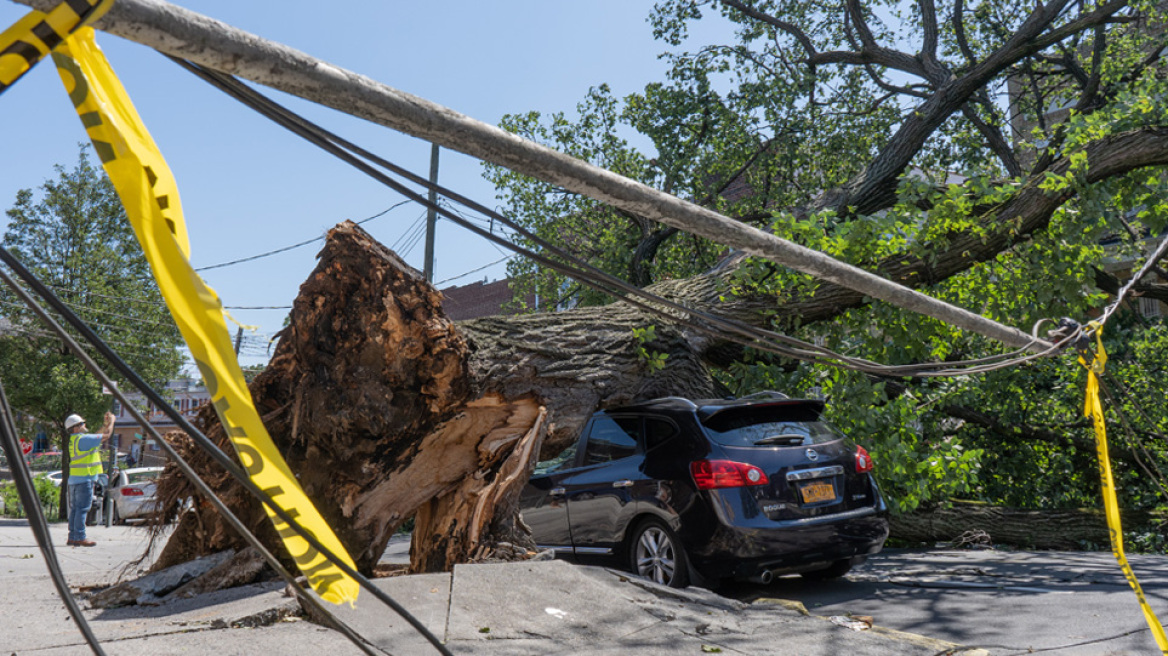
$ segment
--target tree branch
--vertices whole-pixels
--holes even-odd
[[[927,69],[932,66],[939,66],[937,59],[938,33],[938,25],[934,0],[917,0],[921,13],[923,34],[922,47],[920,53],[921,59]]]
[[[814,57],[817,51],[810,39],[803,30],[793,24],[765,13],[738,0],[719,0],[722,4],[735,9],[750,17],[772,26],[788,34],[797,40],[806,52],[809,59]]]
[[[1137,296],[1155,299],[1168,304],[1168,285],[1149,284],[1137,282],[1132,288]],[[1097,267],[1093,267],[1096,287],[1112,295],[1116,295],[1123,284],[1118,278]]]
[[[824,193],[814,206],[814,210],[832,210],[845,214],[869,214],[891,206],[895,201],[896,181],[923,144],[948,117],[960,108],[990,80],[1014,63],[1042,49],[1034,45],[1039,41],[1049,45],[1103,21],[1126,4],[1124,0],[1114,0],[1077,21],[1070,23],[1075,29],[1063,26],[1043,36],[1042,32],[1061,14],[1069,0],[1055,0],[1035,9],[1007,42],[961,77],[952,79],[938,88],[936,92],[910,115],[867,167],[845,185]],[[853,22],[860,18],[856,0],[848,0],[849,17]],[[864,26],[858,28],[861,40],[869,39],[865,46],[877,47]]]
[[[971,104],[968,103],[962,107],[963,115],[977,128],[993,151],[997,156],[1011,177],[1022,176],[1021,166],[1015,157],[1012,149],[998,128],[982,119]]]
[[[970,47],[966,36],[964,20],[964,5],[963,0],[954,0],[954,8],[952,16],[952,21],[954,33],[960,51],[966,59],[967,65],[971,68],[976,62],[976,56]]]
[[[1054,212],[1075,195],[1070,188],[1054,194],[1039,187],[1046,177],[1045,172],[1031,176],[1010,199],[988,210],[981,221],[984,227],[953,236],[944,247],[916,257],[903,255],[889,258],[874,267],[878,274],[909,287],[917,288],[948,278],[989,260],[1047,227]],[[1168,164],[1168,126],[1155,126],[1113,135],[1088,144],[1080,150],[1086,151],[1088,163],[1084,182],[1091,184],[1145,167]],[[836,285],[820,283],[812,296],[791,301],[777,308],[777,316],[805,323],[832,319],[848,309],[860,306],[869,301],[862,295]],[[1057,175],[1065,175],[1071,167],[1069,156],[1054,161],[1048,170]]]
[[[1128,0],[1112,0],[1077,20],[1067,24],[1053,30],[1045,35],[1035,38],[1028,43],[1022,44],[1024,56],[1036,53],[1073,35],[1092,27],[1112,22],[1112,14],[1128,6]]]
[[[1016,424],[1003,422],[998,418],[962,405],[952,404],[941,407],[940,411],[949,416],[983,428],[994,434],[1012,440],[1036,441],[1060,447],[1071,445],[1083,453],[1093,454],[1095,449],[1094,441],[1069,433],[1061,433],[1025,424]],[[1137,464],[1137,460],[1129,450],[1113,445],[1111,453],[1113,457],[1133,465]],[[1084,428],[1090,426],[1090,421],[1082,420],[1073,424],[1069,424],[1067,428]]]

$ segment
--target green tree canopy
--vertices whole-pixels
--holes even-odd
[[[1018,4],[1000,1],[850,0],[828,5],[808,0],[661,0],[649,19],[671,65],[667,78],[619,99],[603,84],[590,90],[574,116],[528,112],[505,117],[505,128],[1010,325],[1028,329],[1040,320],[1068,316],[1086,321],[1117,286],[1117,277],[1146,258],[1146,239],[1168,229],[1168,90],[1160,61],[1168,32],[1159,5],[1140,1]],[[830,415],[873,453],[881,480],[904,510],[960,493],[1021,505],[1089,504],[1099,486],[1082,412],[1081,370],[1070,356],[980,376],[938,380],[882,378],[784,360],[740,349],[706,349],[721,381],[736,394],[769,388],[831,397]],[[557,246],[637,285],[704,274],[718,261],[735,269],[724,300],[754,303],[772,327],[853,355],[891,364],[971,358],[1002,352],[998,344],[767,262],[730,254],[720,246],[489,164],[485,176],[497,186],[506,214]],[[1127,317],[1108,329],[1115,379],[1133,390],[1126,408],[1135,421],[1127,459],[1116,463],[1132,504],[1164,503],[1166,374],[1148,359],[1164,338],[1158,321],[1147,327]],[[530,262],[514,262],[510,272],[549,299],[574,291],[573,283]],[[735,30],[731,42],[692,44],[686,37],[694,21],[728,20]],[[1136,292],[1168,302],[1168,285],[1142,281]],[[611,300],[592,292],[576,297],[584,304]]]
[[[105,174],[92,164],[85,145],[71,171],[57,164],[55,177],[45,181],[37,194],[28,189],[18,191],[14,206],[6,211],[9,222],[3,238],[5,247],[74,311],[142,377],[158,387],[177,374],[182,364],[181,337],[167,310],[114,189]],[[13,409],[31,415],[63,437],[65,418],[71,412],[86,417],[91,427],[99,426],[102,414],[111,408],[111,398],[75,356],[8,290],[4,289],[0,314],[8,323],[6,336],[0,340],[0,374]]]

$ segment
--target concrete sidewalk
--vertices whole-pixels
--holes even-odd
[[[451,573],[377,579],[376,584],[413,614],[456,654],[643,654],[647,656],[714,653],[741,654],[788,654],[933,655],[955,644],[876,629],[858,632],[773,602],[742,603],[697,588],[681,591],[663,588],[616,571],[549,561],[459,566]],[[339,656],[363,653],[336,632],[304,619],[296,601],[284,595],[282,582],[233,589],[158,605],[84,611],[107,655],[178,654],[305,654]],[[0,520],[0,655],[57,656],[91,653],[52,586],[45,564],[25,520]],[[83,600],[93,588],[136,577],[142,568],[133,563],[145,548],[145,531],[132,527],[91,528],[96,548],[58,547],[57,552],[72,588]],[[336,615],[383,652],[404,655],[438,653],[419,634],[365,591],[355,608],[335,607]],[[55,545],[64,545],[66,528],[61,523],[51,527]],[[399,538],[387,552],[387,560],[400,560],[403,547]]]

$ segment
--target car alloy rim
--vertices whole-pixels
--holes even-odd
[[[661,529],[655,526],[647,528],[642,534],[638,541],[636,553],[636,559],[638,574],[651,579],[660,584],[669,584],[673,579],[675,568],[675,562],[673,546],[669,536]]]

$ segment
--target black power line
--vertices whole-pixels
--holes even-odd
[[[170,56],[175,62],[265,116],[407,197],[482,237],[650,313],[664,316],[672,322],[746,346],[796,359],[887,376],[921,376],[926,377],[968,375],[1011,366],[1058,352],[1070,337],[1037,354],[1025,355],[1027,347],[996,356],[957,362],[888,366],[862,359],[848,357],[825,348],[775,332],[684,306],[631,285],[572,256],[498,213],[388,161],[324,129],[262,95],[232,77]],[[523,247],[480,227],[434,203],[374,167],[370,162],[423,187],[434,190],[501,223],[559,259]],[[1041,340],[1035,335],[1033,343]]]
[[[195,271],[199,272],[222,268],[242,263],[253,261],[296,249],[326,239],[323,235],[278,249],[255,255],[227,262],[196,268]],[[376,214],[356,222],[359,225],[369,222],[386,214],[396,208],[410,202],[408,199],[395,204],[384,210]]]
[[[379,600],[394,610],[433,645],[443,656],[452,656],[449,651],[427,628],[387,594],[345,562],[254,483],[242,469],[148,384],[114,352],[76,315],[4,248],[0,245],[0,260],[6,264],[39,296],[62,317],[125,378],[193,440],[238,483],[310,545]],[[168,443],[159,436],[151,424],[143,418],[106,375],[68,333],[1,268],[0,277],[74,352],[98,379],[111,388],[115,396],[155,438],[188,479],[202,492],[234,529],[260,551],[265,558],[298,592],[303,599],[367,654],[374,655],[366,641],[333,616],[316,598],[302,590],[295,579],[211,491],[209,487]]]

